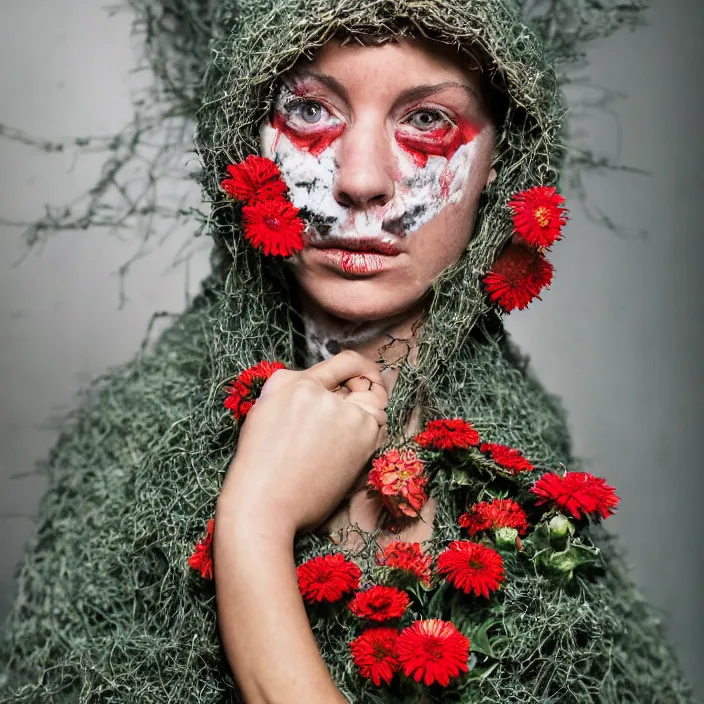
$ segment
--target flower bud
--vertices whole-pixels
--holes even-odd
[[[563,550],[569,537],[573,537],[575,530],[574,525],[567,517],[560,513],[558,513],[549,520],[548,524],[548,528],[552,547],[557,550]]]
[[[516,549],[517,547],[518,532],[515,528],[509,527],[502,527],[495,530],[494,535],[496,546],[501,549]]]

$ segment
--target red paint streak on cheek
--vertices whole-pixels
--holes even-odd
[[[449,195],[450,185],[454,174],[448,169],[448,166],[446,166],[441,173],[440,178],[440,193],[442,199],[447,199]]]
[[[303,132],[294,130],[288,123],[284,115],[278,112],[274,114],[273,125],[279,132],[285,134],[288,138],[297,148],[307,151],[317,157],[324,151],[341,135],[344,130],[344,124],[336,124],[324,129],[319,129],[314,132]]]
[[[475,124],[461,119],[453,132],[452,136],[448,138],[449,129],[445,128],[411,133],[400,130],[396,131],[396,138],[402,149],[408,153],[416,165],[420,167],[425,167],[429,156],[442,156],[449,160],[462,145],[470,142],[480,133],[480,128]]]

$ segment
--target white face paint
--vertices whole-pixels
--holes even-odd
[[[393,149],[399,177],[395,184],[394,195],[386,204],[362,211],[341,205],[334,197],[334,187],[338,169],[335,154],[338,140],[334,139],[320,152],[297,145],[281,126],[287,116],[287,106],[295,97],[288,88],[283,87],[276,102],[276,113],[282,118],[275,121],[276,126],[264,121],[260,128],[261,155],[276,162],[290,191],[290,197],[294,205],[302,210],[301,215],[310,226],[307,233],[308,242],[319,242],[328,237],[343,239],[373,238],[390,242],[408,236],[433,219],[446,205],[459,202],[477,151],[477,137],[458,147],[449,159],[441,155],[428,154],[422,159],[425,163],[421,165],[394,140]],[[342,124],[337,117],[331,123],[341,134]]]

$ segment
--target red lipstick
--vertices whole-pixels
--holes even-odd
[[[372,238],[355,239],[331,238],[320,242],[313,242],[309,244],[309,248],[317,251],[314,256],[319,257],[329,266],[344,274],[361,276],[377,274],[391,267],[400,251],[396,245],[390,242]]]

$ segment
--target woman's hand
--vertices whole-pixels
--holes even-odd
[[[267,534],[290,538],[297,532],[317,526],[337,507],[378,446],[386,421],[385,409],[388,399],[384,382],[376,364],[353,351],[345,351],[304,371],[279,370],[267,381],[258,400],[248,414],[240,434],[237,451],[226,477],[218,504],[218,514],[237,515],[237,524]]]
[[[217,504],[213,545],[218,619],[223,647],[247,704],[345,704],[346,700],[336,688],[319,653],[298,588],[292,545],[295,532],[320,524],[340,502],[377,447],[386,419],[387,392],[376,365],[355,352],[347,351],[302,372],[279,370],[267,381],[254,407],[249,411],[240,434],[237,451],[226,478]]]

